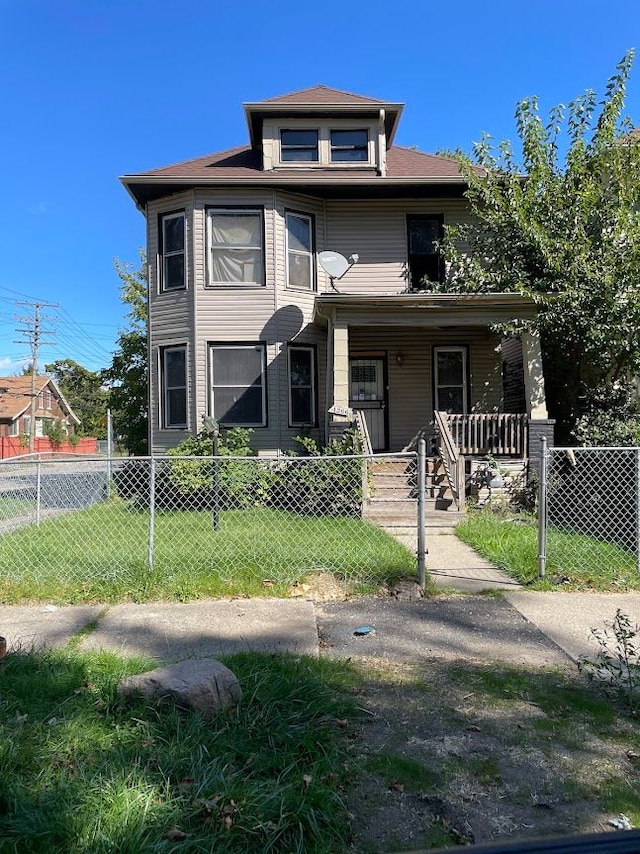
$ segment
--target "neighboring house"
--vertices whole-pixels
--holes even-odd
[[[34,436],[39,437],[46,435],[46,422],[60,422],[67,435],[73,434],[80,422],[65,399],[53,378],[45,375],[36,377],[35,388],[35,407],[32,413],[32,379],[30,375],[22,376],[0,377],[0,437],[20,437],[30,435],[32,430],[32,414],[34,419]]]
[[[538,339],[529,334],[504,346],[491,324],[536,315],[532,301],[514,294],[457,295],[427,292],[423,279],[441,281],[445,271],[435,246],[445,226],[468,217],[464,180],[455,161],[393,145],[403,105],[318,86],[245,106],[250,144],[120,179],[146,217],[149,273],[150,448],[161,453],[202,428],[203,415],[213,415],[222,426],[252,428],[251,443],[261,453],[277,453],[296,447],[294,437],[303,433],[323,441],[344,427],[349,408],[363,410],[374,451],[398,450],[413,446],[418,436],[432,432],[436,411],[444,412],[459,447],[469,455],[492,451],[523,458],[553,426],[547,418]],[[332,281],[320,262],[319,253],[327,251],[358,259],[339,280]]]

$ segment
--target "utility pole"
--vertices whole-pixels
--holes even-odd
[[[33,317],[23,316],[17,316],[18,322],[24,325],[17,330],[25,337],[21,340],[13,342],[21,344],[28,343],[31,349],[31,377],[30,410],[29,453],[33,453],[35,448],[35,418],[37,401],[36,386],[39,347],[42,342],[42,336],[51,334],[51,330],[42,330],[42,316],[41,311],[43,307],[59,308],[57,304],[31,301],[27,302],[16,302],[16,305],[26,306],[33,309]]]

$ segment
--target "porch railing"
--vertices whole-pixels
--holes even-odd
[[[482,454],[524,456],[527,446],[528,418],[526,414],[504,413],[483,413],[469,414],[439,413],[447,419],[448,426],[456,446],[462,454]]]

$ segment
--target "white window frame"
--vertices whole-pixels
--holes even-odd
[[[188,372],[188,349],[186,344],[173,344],[159,348],[158,358],[159,384],[160,389],[159,400],[159,429],[164,430],[183,430],[188,429],[189,413]],[[184,375],[184,385],[167,386],[167,380],[166,357],[169,352],[183,351],[185,368]],[[168,422],[169,405],[167,399],[168,393],[173,390],[179,390],[184,388],[185,394],[185,421],[173,423]]]
[[[185,211],[174,211],[172,212],[160,215],[161,243],[162,249],[160,259],[160,292],[172,292],[185,289],[187,276],[186,263],[186,215]],[[166,251],[166,246],[165,223],[170,220],[182,218],[183,224],[183,248],[179,250]],[[167,285],[166,262],[168,258],[175,257],[181,255],[183,258],[183,280],[181,284],[169,286]]]
[[[314,240],[314,220],[311,215],[292,211],[285,211],[286,277],[286,288],[307,292],[314,292],[316,288]],[[309,240],[311,248],[309,251],[304,250],[292,249],[289,245],[289,217],[295,217],[299,219],[307,221],[309,229]],[[308,287],[291,284],[289,276],[290,254],[309,258],[309,269],[310,279]]]
[[[288,385],[289,407],[289,427],[317,426],[316,399],[316,349],[313,345],[291,344],[288,347]],[[297,386],[300,388],[309,388],[311,395],[311,419],[308,421],[293,421],[292,385],[291,378],[291,355],[294,350],[307,351],[310,355],[310,374],[311,384],[309,387],[305,386]]]
[[[365,126],[359,127],[335,127],[331,126],[329,129],[329,156],[331,164],[341,166],[348,165],[352,166],[356,165],[365,166],[369,164],[371,159],[371,148],[370,144],[371,136],[371,132],[370,128]],[[334,146],[332,142],[331,136],[334,131],[339,132],[365,132],[367,139],[365,150],[368,157],[364,160],[344,160],[334,159],[334,151],[351,150],[352,146]]]
[[[461,354],[462,358],[462,380],[463,402],[462,414],[468,414],[468,365],[469,351],[466,345],[446,345],[433,347],[433,367],[434,389],[434,411],[440,411],[439,394],[439,390],[442,384],[439,382],[438,371],[438,354],[448,352],[457,352]]]
[[[265,241],[264,209],[259,207],[245,208],[223,207],[207,207],[206,212],[207,260],[207,287],[219,288],[258,287],[266,287]],[[212,216],[217,214],[232,215],[251,215],[259,217],[261,246],[227,246],[231,249],[250,249],[259,251],[261,255],[261,281],[216,281],[212,279],[213,260]]]
[[[320,132],[319,128],[311,126],[303,127],[281,127],[279,130],[279,145],[280,159],[283,163],[300,165],[304,163],[312,165],[320,163]],[[305,145],[283,145],[282,135],[289,131],[293,132],[300,131],[312,131],[316,133],[316,145],[315,143],[316,156],[316,160],[305,160],[287,159],[283,156],[285,151],[300,150],[307,150],[313,148],[313,146]]]
[[[227,422],[221,419],[219,421],[220,425],[232,427],[258,428],[267,426],[267,371],[266,348],[265,342],[244,343],[217,341],[208,343],[208,370],[209,408],[209,414],[215,418],[215,389],[229,387],[215,383],[214,364],[214,354],[217,349],[232,350],[259,350],[261,358],[261,403],[262,417],[260,422]]]
[[[369,119],[360,120],[352,119],[315,120],[311,119],[287,119],[274,126],[272,139],[273,151],[273,164],[276,168],[297,169],[324,169],[328,168],[337,169],[371,169],[377,166],[376,150],[377,140],[377,123]],[[331,132],[335,130],[366,130],[368,135],[368,143],[367,147],[368,157],[367,161],[333,161],[331,157]],[[282,159],[281,134],[283,130],[318,130],[318,161],[288,161]]]
[[[17,418],[11,422],[9,428],[9,437],[17,437],[19,434],[19,423],[20,419]]]

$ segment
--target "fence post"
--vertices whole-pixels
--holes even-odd
[[[155,513],[155,458],[151,456],[150,461],[149,494],[149,521],[148,544],[148,567],[149,571],[153,571],[154,543]]]
[[[112,467],[113,446],[112,437],[112,416],[111,409],[107,409],[107,486],[106,493],[107,501],[110,497],[111,489]]]
[[[36,492],[36,525],[39,525],[41,520],[41,493],[42,489],[41,480],[41,460],[38,458],[37,465]]]
[[[635,508],[636,512],[636,559],[637,571],[640,572],[640,448],[636,448],[636,504]]]
[[[426,468],[426,440],[422,438],[418,440],[417,461],[417,487],[418,491],[417,508],[417,557],[418,583],[421,588],[425,588],[426,576],[426,556],[427,552],[426,541],[425,516]]]
[[[547,438],[543,434],[540,438],[541,457],[540,455],[540,477],[538,503],[538,578],[544,578],[546,574],[546,564],[547,556],[546,552],[547,542]]]

